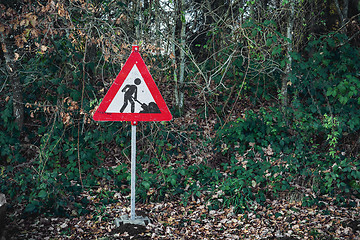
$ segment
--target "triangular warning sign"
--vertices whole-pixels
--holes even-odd
[[[94,121],[170,121],[172,116],[153,79],[138,51],[139,47],[137,46],[133,46],[132,51],[128,59],[97,109],[93,117]]]

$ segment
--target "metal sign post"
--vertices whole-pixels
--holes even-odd
[[[135,211],[136,185],[136,130],[137,122],[135,121],[131,121],[131,198],[130,202],[131,200],[130,206],[131,204],[130,220],[128,215],[124,215],[119,218],[115,218],[115,223],[116,227],[118,227],[123,224],[130,223],[128,224],[147,225],[150,221],[148,217],[138,216],[137,217]]]
[[[135,188],[136,182],[136,128],[137,122],[133,121],[135,122],[131,122],[131,216],[131,220],[135,220],[135,200],[136,192]]]

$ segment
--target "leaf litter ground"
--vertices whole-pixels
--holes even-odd
[[[185,206],[177,201],[142,204],[137,204],[137,215],[148,216],[152,222],[145,227],[137,225],[124,224],[117,228],[114,224],[115,218],[130,213],[128,198],[118,198],[114,203],[106,205],[100,213],[96,206],[97,198],[90,198],[93,202],[88,206],[89,214],[64,218],[40,216],[21,218],[15,210],[9,214],[10,222],[7,228],[8,239],[138,239],[276,239],[360,239],[360,201],[356,201],[358,206],[350,207],[341,207],[332,203],[334,199],[328,198],[322,206],[304,207],[301,202],[282,200],[268,200],[262,205],[254,203],[251,210],[242,214],[234,213],[233,208],[229,208],[217,210],[209,210],[207,201],[202,198],[190,202]]]

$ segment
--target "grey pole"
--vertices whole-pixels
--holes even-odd
[[[147,217],[141,216],[136,216],[135,211],[135,199],[136,193],[135,189],[136,183],[136,128],[137,122],[132,120],[131,125],[131,209],[130,218],[129,220],[129,215],[123,215],[119,217],[121,218],[115,218],[114,222],[116,227],[119,227],[120,225],[128,223],[146,226],[150,221],[151,220]]]
[[[132,122],[131,129],[131,220],[135,220],[135,197],[136,193],[135,189],[136,179],[136,122]]]

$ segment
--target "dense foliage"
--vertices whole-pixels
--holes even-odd
[[[0,191],[8,194],[15,204],[23,204],[27,213],[48,211],[52,214],[82,214],[88,198],[82,196],[83,191],[97,191],[105,205],[116,191],[128,196],[129,190],[130,127],[127,123],[96,123],[90,118],[131,51],[131,43],[140,45],[142,55],[174,117],[170,123],[140,123],[138,133],[138,201],[158,201],[176,198],[184,205],[190,200],[205,196],[209,202],[209,208],[215,209],[232,206],[239,212],[249,209],[253,201],[264,203],[267,198],[288,198],[308,204],[319,204],[325,195],[337,196],[339,204],[352,204],[353,197],[359,197],[360,183],[360,95],[359,6],[355,5],[343,25],[331,21],[335,7],[335,1],[246,1],[234,7],[232,1],[221,1],[218,7],[206,8],[197,1],[141,2],[139,6],[133,1],[14,1],[0,5],[1,58],[0,179]],[[291,22],[287,8],[296,5],[293,42],[287,36],[284,21]],[[177,81],[182,60],[186,62],[184,84]],[[184,49],[180,48],[182,40],[181,24],[185,24],[188,32]],[[184,106],[180,108],[175,94],[184,93]],[[22,105],[23,122],[18,120],[19,100]],[[314,4],[328,5],[322,13]],[[312,7],[321,12],[311,15]],[[304,192],[303,188],[312,189],[312,193]],[[290,43],[293,47],[291,52],[287,47]],[[291,71],[286,70],[290,63]]]

